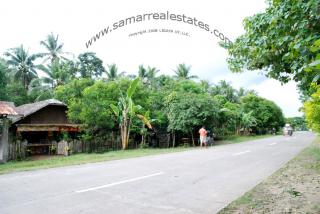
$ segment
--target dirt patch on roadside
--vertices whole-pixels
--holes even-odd
[[[306,213],[320,213],[320,138],[318,137],[316,141],[283,167],[272,175],[266,180],[258,185],[250,191],[230,204],[225,208],[219,212],[220,214],[227,213]]]

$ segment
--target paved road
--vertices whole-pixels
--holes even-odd
[[[290,137],[279,136],[237,144],[213,147],[209,149],[197,149],[184,152],[91,164],[9,174],[0,176],[0,214],[12,213],[16,214],[59,213],[155,213],[214,213],[250,189],[270,175],[293,157],[305,147],[311,143],[316,136],[309,132],[299,132]]]

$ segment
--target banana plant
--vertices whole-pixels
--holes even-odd
[[[143,114],[139,114],[135,115],[142,121],[142,126],[140,130],[141,138],[141,146],[142,148],[146,146],[146,138],[148,130],[149,128],[150,130],[154,129],[153,128],[151,123],[157,120],[155,119],[151,119],[150,116],[150,111],[147,111]],[[145,128],[146,125],[148,128]]]
[[[139,105],[135,105],[132,99],[132,97],[135,92],[140,80],[141,79],[137,78],[136,79],[132,81],[125,95],[121,94],[117,106],[112,104],[110,106],[113,112],[116,116],[118,119],[120,129],[122,148],[123,150],[128,148],[129,139],[130,133],[130,128],[132,121],[133,118],[136,117],[137,113],[141,108],[141,106]]]

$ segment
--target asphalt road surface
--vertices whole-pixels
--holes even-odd
[[[237,144],[212,147],[208,149],[195,149],[183,152],[152,156],[106,162],[41,170],[0,175],[0,214],[14,213],[33,214],[42,213],[46,214],[57,213],[130,213],[140,214],[145,213],[160,213],[215,213],[226,205],[252,188],[286,163],[315,139],[315,134],[308,132],[297,132],[291,137],[278,136]]]

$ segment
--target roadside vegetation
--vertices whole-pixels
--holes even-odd
[[[300,97],[304,104],[303,110],[309,127],[316,131],[320,132],[320,103],[319,99],[320,89],[320,37],[319,33],[320,27],[320,2],[317,0],[299,1],[289,0],[282,1],[276,0],[267,0],[268,6],[266,10],[253,16],[245,18],[243,22],[245,33],[237,38],[231,46],[227,47],[229,55],[228,62],[230,69],[235,72],[241,72],[245,70],[259,71],[264,70],[265,74],[269,77],[277,80],[284,84],[290,81],[297,82],[301,97]]]
[[[128,74],[120,70],[116,64],[110,64],[105,67],[104,62],[94,53],[90,52],[80,53],[73,61],[71,55],[63,50],[63,44],[58,36],[52,33],[39,44],[44,50],[40,53],[30,53],[27,48],[22,45],[7,50],[4,57],[0,59],[0,83],[1,87],[0,100],[15,102],[16,106],[27,103],[51,98],[55,98],[65,103],[68,107],[67,115],[71,122],[82,124],[81,128],[82,132],[76,137],[86,144],[86,152],[104,152],[108,150],[107,142],[112,141],[112,144],[124,150],[133,145],[144,148],[149,147],[174,147],[184,144],[195,146],[199,145],[198,138],[198,130],[203,125],[217,139],[225,139],[231,136],[262,135],[281,130],[286,121],[281,109],[273,101],[260,97],[255,91],[242,88],[236,89],[229,83],[225,81],[214,83],[199,79],[193,73],[191,66],[183,63],[177,65],[172,76],[160,74],[158,68],[143,65],[137,66],[136,72]],[[67,133],[62,133],[61,139],[68,139]],[[16,159],[23,159],[23,150],[22,155],[18,154]],[[40,71],[46,75],[39,76]]]
[[[292,160],[267,179],[220,211],[219,214],[236,213],[298,213],[320,213],[320,205],[319,203],[320,195],[320,138],[319,136],[313,143]]]

